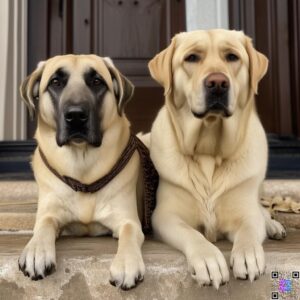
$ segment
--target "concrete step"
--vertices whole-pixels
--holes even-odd
[[[277,179],[275,180],[265,180],[263,184],[263,195],[267,197],[269,196],[270,197],[274,196],[279,195],[283,197],[289,196],[296,200],[296,201],[300,202],[300,179],[294,180],[283,180]]]
[[[145,299],[216,299],[229,300],[252,299],[271,299],[271,292],[278,292],[280,279],[291,280],[293,289],[291,293],[279,294],[279,299],[298,299],[300,294],[300,281],[291,277],[292,271],[300,271],[300,230],[290,230],[285,241],[266,241],[265,246],[267,267],[265,275],[255,282],[241,281],[231,278],[230,283],[216,291],[211,287],[199,287],[192,279],[187,271],[186,261],[182,254],[150,238],[146,241],[143,247],[143,254],[147,270],[144,282],[134,290],[125,292],[112,287],[108,282],[109,274],[109,267],[117,248],[117,242],[110,237],[98,238],[81,238],[63,237],[57,241],[57,272],[44,280],[36,282],[31,281],[18,270],[17,261],[19,255],[30,237],[30,233],[33,227],[37,205],[37,184],[32,181],[24,181],[10,182],[0,181],[0,236],[0,300],[21,299]],[[264,195],[268,197],[276,195],[289,196],[300,201],[300,180],[269,180],[264,183]],[[278,213],[276,217],[289,228],[300,228],[300,215],[288,213]],[[222,250],[228,262],[232,245],[227,242],[220,242],[216,245]],[[271,279],[271,271],[279,271],[279,279]]]
[[[143,245],[143,255],[146,267],[145,280],[135,289],[128,291],[119,290],[108,283],[109,275],[109,267],[117,248],[117,241],[109,237],[89,238],[80,238],[62,237],[57,242],[57,272],[41,281],[32,281],[18,270],[17,261],[19,254],[31,236],[25,235],[0,235],[0,300],[7,300],[70,299],[82,300],[99,299],[121,299],[140,300],[159,299],[212,300],[256,300],[271,299],[271,292],[278,292],[279,299],[300,299],[300,280],[292,278],[292,271],[300,271],[300,231],[291,231],[284,241],[266,241],[264,247],[266,254],[266,274],[254,282],[237,280],[232,277],[232,271],[230,282],[222,287],[217,291],[212,287],[199,287],[188,273],[186,261],[182,254],[167,246],[150,238]],[[229,263],[230,250],[232,246],[229,242],[222,241],[217,243]],[[279,293],[283,287],[284,279],[288,289],[288,280],[290,280],[292,291]],[[270,274],[274,271],[278,272],[278,278],[273,280]]]
[[[38,190],[37,185],[34,181],[0,181],[0,231],[17,231],[22,230],[31,231],[34,225],[35,219],[35,214],[37,207]],[[264,196],[271,197],[276,195],[289,196],[300,202],[300,180],[266,180],[264,183]],[[287,228],[300,229],[300,214],[288,213],[278,213],[274,218],[278,220]]]
[[[0,181],[0,201],[11,200],[15,201],[22,200],[32,200],[36,201],[38,195],[38,191],[37,184],[33,181]],[[264,196],[273,196],[278,195],[285,196],[289,196],[295,199],[300,202],[300,179],[296,180],[265,180],[263,184],[263,192]]]

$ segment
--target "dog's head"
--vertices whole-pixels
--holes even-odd
[[[267,71],[268,61],[264,55],[254,49],[250,38],[244,35],[242,32],[217,29],[206,31],[202,30],[191,32],[180,33],[173,38],[171,44],[167,48],[157,55],[150,61],[149,66],[150,72],[153,78],[159,82],[164,88],[167,99],[174,99],[174,105],[178,108],[182,107],[186,105],[190,112],[197,118],[204,118],[211,115],[225,117],[231,116],[234,112],[237,106],[243,107],[249,97],[250,93],[257,93],[257,89],[258,83]]]
[[[95,55],[64,55],[54,57],[44,62],[39,63],[36,70],[24,80],[20,88],[22,98],[24,99],[29,109],[30,115],[33,116],[36,111],[40,120],[56,131],[56,140],[58,145],[62,146],[70,143],[75,144],[86,143],[95,147],[99,147],[101,145],[103,133],[116,119],[122,117],[124,106],[132,96],[134,88],[130,81],[123,76],[115,67],[109,58],[102,58]]]

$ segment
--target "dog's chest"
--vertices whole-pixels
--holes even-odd
[[[192,186],[192,191],[193,189],[195,195],[200,199],[200,202],[207,201],[211,199],[216,189],[214,182],[214,176],[216,172],[218,167],[219,167],[217,159],[211,156],[207,155],[199,155],[190,162],[189,167],[189,175]]]
[[[203,233],[207,239],[213,242],[217,240],[217,218],[215,209],[216,203],[218,199],[215,195],[218,193],[218,189],[215,184],[214,177],[218,168],[221,166],[218,160],[211,156],[205,155],[200,155],[197,159],[190,170],[190,179],[192,184],[194,197],[195,197],[197,202],[197,206],[199,210],[200,216],[200,222]]]
[[[105,235],[111,233],[109,229],[98,222],[92,222],[88,224],[84,224],[79,222],[73,222],[65,226],[63,233],[68,234],[66,235],[86,236],[98,236]]]
[[[107,204],[105,201],[101,201],[101,194],[99,197],[99,193],[97,193],[89,194],[91,193],[83,194],[74,193],[70,210],[71,210],[71,214],[68,219],[70,220],[65,228],[65,232],[77,235],[87,235],[94,236],[106,234],[110,232],[108,228],[102,224],[101,219],[99,216],[99,211],[103,211],[107,210]]]
[[[85,194],[81,193],[79,194],[75,192],[74,193],[71,208],[74,220],[75,220],[83,224],[88,224],[94,221],[95,210],[96,210],[98,205],[97,200],[97,198],[95,194]]]

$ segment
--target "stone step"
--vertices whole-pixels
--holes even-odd
[[[199,287],[188,273],[186,260],[182,254],[167,246],[150,238],[143,244],[143,255],[146,267],[146,272],[144,282],[134,289],[129,291],[122,291],[108,284],[109,274],[109,267],[117,248],[117,241],[109,237],[89,238],[80,238],[64,237],[59,239],[56,244],[57,254],[57,271],[50,276],[40,281],[32,281],[18,270],[17,259],[30,236],[26,235],[0,235],[0,299],[6,300],[27,299],[33,300],[44,299],[68,299],[73,300],[108,299],[113,300],[117,299],[144,300],[159,299],[211,300],[242,300],[271,299],[271,292],[278,292],[278,299],[299,299],[300,293],[300,280],[292,278],[292,272],[300,270],[300,230],[289,232],[286,240],[280,241],[267,240],[264,245],[266,256],[266,274],[254,282],[237,280],[232,277],[232,270],[230,282],[216,290],[212,287]],[[223,241],[216,244],[224,254],[228,264],[232,245],[228,242]],[[278,278],[273,280],[270,273],[278,271]],[[287,290],[291,287],[291,291]]]
[[[34,181],[0,181],[0,231],[11,231],[26,230],[24,231],[32,230],[34,224],[37,205],[38,190],[37,185]],[[289,196],[300,202],[300,180],[266,180],[264,183],[264,196],[271,197],[276,195]],[[279,220],[286,228],[296,228],[300,229],[300,214],[288,213],[279,213],[275,215],[275,219]]]
[[[19,202],[31,200],[36,202],[38,195],[38,189],[37,185],[35,181],[0,181],[0,203],[5,202],[14,201]]]
[[[17,202],[26,200],[27,201],[36,201],[38,195],[38,191],[37,184],[33,181],[0,181],[0,203],[12,200]],[[285,196],[289,196],[300,202],[300,179],[296,180],[279,180],[265,180],[263,184],[263,194],[267,197],[271,197],[277,195]]]
[[[274,180],[265,180],[263,184],[263,195],[267,197],[272,197],[278,195],[282,196],[283,197],[289,196],[296,200],[296,201],[300,202],[300,179],[294,180],[285,180],[278,179]]]
[[[32,231],[35,221],[35,213],[17,213],[7,212],[1,213],[0,211],[0,232],[3,231]],[[285,213],[281,213],[281,212],[276,214],[274,218],[282,224],[288,229],[300,229],[300,214]]]

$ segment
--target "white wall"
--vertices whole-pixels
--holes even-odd
[[[204,29],[223,28],[228,29],[229,24],[228,17],[228,0],[186,0],[186,13],[187,31],[199,29]]]
[[[6,80],[7,59],[8,43],[7,44],[8,38],[8,25],[9,5],[8,0],[2,0],[0,3],[0,39],[2,43],[2,47],[0,47],[0,71],[1,69],[0,76],[0,140],[3,140],[4,136],[4,125],[5,117],[4,119],[5,105]]]
[[[27,56],[26,52],[27,44],[27,0],[0,0],[0,39],[1,43],[0,52],[0,134],[0,140],[7,140],[26,139],[26,112],[24,104],[21,102],[19,94],[19,85],[26,75],[26,66]]]

